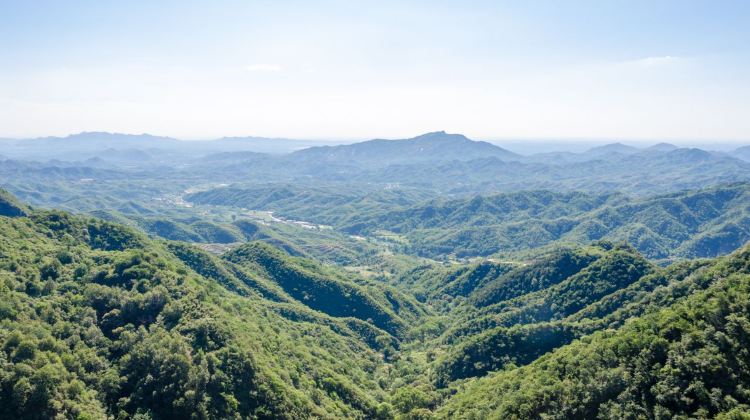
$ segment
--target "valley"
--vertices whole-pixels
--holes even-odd
[[[0,396],[1,420],[750,420],[750,1],[334,1],[98,1],[4,0],[0,2]]]
[[[160,166],[136,161],[57,161],[7,159],[0,161],[3,191],[0,195],[0,346],[2,417],[141,418],[440,418],[617,418],[636,411],[676,418],[730,416],[749,407],[747,355],[750,262],[750,165],[728,154],[667,147],[652,149],[600,148],[563,159],[515,154],[497,146],[456,135],[433,133],[413,139],[371,142],[306,149],[273,155],[213,150]],[[538,173],[521,188],[507,177],[526,176],[530,171]],[[661,173],[658,184],[645,182],[654,164]],[[640,169],[622,178],[623,158]],[[105,155],[118,143],[104,136]]]

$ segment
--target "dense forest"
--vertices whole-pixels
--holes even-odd
[[[750,1],[233,1],[0,1],[0,420],[610,420],[750,420]]]
[[[32,209],[2,192],[0,345],[2,417],[33,418],[228,418],[278,418],[335,417],[358,418],[543,418],[639,417],[737,417],[748,408],[748,359],[750,252],[746,247],[723,258],[679,261],[662,267],[625,242],[602,241],[554,248],[528,255],[522,262],[487,260],[457,264],[404,260],[396,275],[378,276],[293,255],[267,241],[250,241],[217,255],[185,242],[149,238],[134,227],[64,212]],[[743,195],[741,186],[655,199],[661,206],[676,200],[701,201],[706,210],[716,194]],[[627,206],[627,198],[582,196],[579,206],[592,209],[602,201]],[[539,214],[562,210],[518,204]]]
[[[0,217],[2,300],[0,403],[2,418],[50,418],[58,415],[74,418],[122,417],[187,418],[261,417],[290,418],[313,416],[368,417],[390,416],[392,410],[386,401],[387,376],[381,370],[382,358],[395,352],[409,322],[427,314],[419,303],[390,288],[374,288],[363,279],[352,280],[308,261],[298,261],[266,245],[251,243],[221,259],[184,244],[152,241],[131,229],[101,221],[57,212],[38,211],[26,217]]]
[[[268,155],[264,139],[226,139],[180,147],[179,140],[89,133],[78,138],[30,140],[6,147],[0,169],[4,189],[0,194],[0,418],[136,418],[140,419],[297,418],[425,419],[430,418],[748,418],[750,411],[750,342],[750,247],[750,168],[741,153],[718,153],[661,144],[647,149],[614,144],[579,153],[521,155],[488,143],[439,132],[397,142],[385,140],[296,150],[298,143],[280,141]],[[86,159],[42,161],[44,149],[65,143],[61,155]],[[109,147],[120,141],[124,148],[91,153],[97,144]],[[141,147],[157,140],[163,149]]]
[[[366,235],[386,231],[403,236],[409,244],[402,251],[412,254],[435,258],[453,255],[460,257],[485,256],[564,243],[586,244],[603,238],[626,241],[650,258],[657,259],[707,257],[721,255],[739,247],[750,239],[750,212],[750,184],[740,183],[718,187],[640,198],[618,193],[553,192],[548,190],[517,192],[448,200],[438,199],[418,203],[414,194],[386,192],[367,195],[365,199],[339,193],[336,198],[330,190],[297,190],[288,188],[254,187],[247,188],[227,187],[191,194],[186,198],[194,203],[277,210],[281,215],[333,226],[348,234]]]

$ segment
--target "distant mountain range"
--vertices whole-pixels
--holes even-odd
[[[457,160],[466,161],[479,158],[494,157],[504,160],[519,160],[521,156],[488,142],[471,140],[460,134],[449,134],[443,131],[424,134],[413,138],[400,140],[390,140],[378,139],[347,145],[313,147],[293,153],[291,158],[295,160],[314,160],[322,162],[339,163],[346,163],[353,162],[375,166],[386,166],[394,164],[430,161],[444,161]]]
[[[234,138],[195,142],[144,135],[85,133],[76,136],[0,142],[0,205],[0,418],[286,418],[701,418],[740,419],[750,407],[750,244],[750,147],[727,153],[663,144],[640,148],[620,143],[526,156],[458,134],[435,132],[412,138],[322,147],[293,140]]]
[[[472,140],[463,135],[438,131],[406,139],[395,140],[377,139],[348,144],[322,140],[315,141],[247,136],[191,141],[147,134],[129,134],[102,132],[84,132],[63,137],[46,137],[27,139],[0,139],[0,159],[18,159],[43,161],[54,159],[79,162],[93,158],[101,158],[104,162],[114,164],[143,164],[147,162],[162,164],[189,157],[193,158],[218,153],[251,152],[275,155],[288,155],[295,162],[306,162],[313,161],[332,164],[355,164],[371,167],[420,162],[442,161],[467,161],[482,158],[496,158],[503,161],[542,162],[555,164],[581,162],[647,153],[664,153],[676,150],[678,146],[666,142],[643,148],[617,142],[593,147],[583,152],[560,151],[519,154],[489,142]],[[745,146],[725,154],[739,159],[750,160],[750,146]]]
[[[322,141],[308,141],[277,138],[249,137],[228,137],[212,140],[199,140],[191,141],[146,134],[137,135],[105,132],[84,132],[63,137],[48,137],[18,140],[0,139],[0,150],[10,158],[34,160],[45,160],[54,158],[64,160],[83,160],[99,156],[106,161],[115,160],[120,161],[120,156],[113,157],[112,152],[147,152],[151,156],[162,160],[176,156],[195,156],[221,152],[243,152],[248,151],[273,154],[282,154],[312,146],[327,144]],[[135,156],[132,162],[139,162],[141,157]]]
[[[34,205],[90,210],[109,206],[109,200],[129,208],[127,201],[170,194],[179,195],[189,187],[223,184],[240,187],[222,191],[211,199],[216,204],[235,204],[237,197],[251,197],[254,190],[247,185],[293,185],[311,193],[315,187],[330,186],[333,192],[358,190],[356,202],[364,206],[385,204],[373,199],[379,189],[419,190],[429,196],[444,195],[452,197],[529,190],[583,191],[602,193],[618,191],[640,196],[700,188],[740,181],[750,182],[750,165],[747,148],[741,148],[732,154],[661,144],[646,148],[636,148],[618,143],[597,147],[580,153],[560,152],[523,156],[486,142],[473,141],[462,135],[435,132],[404,140],[375,140],[353,144],[322,147],[315,146],[289,153],[269,154],[240,149],[278,142],[288,149],[302,142],[251,138],[231,138],[212,141],[188,141],[144,135],[135,136],[104,133],[86,133],[70,137],[0,142],[0,154],[9,158],[0,162],[0,178],[3,186]],[[316,196],[322,206],[328,205],[325,199]],[[244,206],[259,202],[250,198]],[[338,197],[335,193],[321,196]]]
[[[235,184],[283,183],[307,186],[318,182],[346,184],[369,190],[381,188],[414,188],[455,196],[538,189],[599,192],[621,191],[639,195],[671,192],[739,181],[750,181],[750,148],[740,148],[730,154],[662,143],[643,148],[617,143],[594,147],[581,153],[565,152],[541,153],[525,156],[487,142],[472,140],[462,135],[440,131],[400,140],[373,140],[352,144],[324,145],[296,140],[247,137],[200,141],[186,141],[165,137],[103,133],[86,133],[65,137],[0,141],[0,154],[7,157],[0,164],[6,187],[37,205],[46,202],[35,191],[56,196],[60,186],[50,186],[48,180],[108,180],[157,179],[159,184],[174,178],[187,187],[202,183]]]

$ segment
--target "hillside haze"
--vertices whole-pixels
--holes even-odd
[[[420,418],[620,418],[633,411],[655,418],[734,417],[750,408],[750,363],[745,354],[750,282],[750,165],[741,148],[728,153],[662,143],[634,146],[616,142],[579,149],[521,155],[494,144],[440,131],[405,139],[379,139],[343,144],[246,137],[191,141],[158,136],[99,133],[0,142],[0,317],[0,418],[345,418],[402,420]]]
[[[378,139],[345,144],[251,137],[190,141],[166,137],[92,132],[62,137],[0,141],[0,365],[0,418],[182,419],[187,418],[377,419],[480,418],[622,418],[638,412],[645,418],[738,418],[750,411],[747,327],[750,323],[750,166],[743,147],[729,153],[663,143],[636,146],[615,142],[572,150],[518,154],[496,144],[438,131],[404,139]]]
[[[750,420],[750,43],[750,1],[438,1],[212,1],[208,2],[0,1],[0,420],[609,420]]]

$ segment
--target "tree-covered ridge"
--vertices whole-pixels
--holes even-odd
[[[352,181],[363,182],[398,183],[412,187],[432,188],[449,193],[467,193],[548,189],[559,191],[576,191],[605,192],[618,191],[641,195],[673,192],[686,189],[695,189],[724,183],[750,180],[750,166],[747,162],[721,154],[708,152],[698,149],[682,148],[666,152],[650,151],[627,155],[615,153],[590,159],[567,161],[554,156],[547,158],[540,156],[530,162],[505,161],[494,157],[480,158],[468,161],[435,162],[398,165],[347,174]],[[339,179],[334,175],[325,174],[324,179]]]
[[[312,309],[323,312],[335,317],[354,317],[368,322],[394,335],[400,335],[406,330],[406,320],[413,321],[425,312],[414,302],[403,296],[401,292],[383,285],[368,284],[362,279],[359,284],[345,278],[352,275],[336,272],[331,267],[327,269],[312,261],[290,257],[262,242],[253,242],[239,247],[224,255],[223,259],[269,279],[279,286],[288,295]]]
[[[715,256],[729,253],[750,239],[750,212],[750,186],[746,184],[734,184],[725,186],[644,198],[637,198],[614,194],[555,193],[546,191],[521,192],[446,201],[436,201],[399,210],[371,214],[361,214],[350,220],[350,224],[340,226],[341,230],[367,235],[380,230],[389,230],[404,236],[408,242],[407,251],[426,256],[456,255],[472,256],[531,249],[556,243],[572,243],[585,244],[602,238],[627,241],[650,258],[658,259],[679,257],[688,258]]]
[[[248,210],[272,211],[279,218],[333,226],[338,236],[328,244],[339,244],[337,252],[324,260],[351,263],[353,255],[345,249],[353,246],[346,236],[398,237],[396,252],[427,258],[448,259],[512,253],[565,243],[586,244],[595,239],[626,240],[650,258],[667,260],[722,255],[736,248],[749,238],[744,196],[726,201],[728,207],[709,201],[691,203],[679,197],[703,194],[701,190],[668,195],[650,196],[689,189],[727,190],[736,187],[726,183],[750,181],[750,164],[723,154],[693,149],[643,150],[632,153],[607,153],[582,161],[504,161],[491,157],[463,161],[396,164],[374,170],[350,164],[330,164],[312,159],[299,162],[288,156],[242,154],[188,159],[180,156],[161,165],[156,161],[144,167],[101,165],[78,161],[25,162],[10,160],[0,161],[0,174],[4,185],[34,207],[86,212],[140,228],[152,235],[180,241],[227,244],[257,239],[272,241],[292,253],[300,251],[298,244],[285,243],[277,238],[251,236],[227,217],[240,216]],[[702,212],[703,205],[720,210],[716,214]],[[304,253],[309,256],[321,257],[322,253]],[[689,212],[682,212],[678,207],[687,205]]]
[[[473,309],[469,302],[459,296],[457,305],[440,305],[448,316],[439,321],[447,323],[447,329],[430,331],[429,325],[419,329],[423,345],[413,348],[422,350],[405,357],[419,368],[407,376],[414,386],[408,393],[412,402],[408,411],[415,416],[432,412],[444,418],[595,418],[598,411],[603,418],[619,418],[635,409],[647,418],[665,418],[692,413],[692,417],[705,418],[727,410],[737,415],[748,410],[747,401],[735,398],[748,384],[747,356],[742,352],[730,355],[736,360],[710,381],[714,384],[722,384],[720,391],[709,387],[699,399],[694,399],[692,386],[703,387],[701,376],[691,383],[694,373],[682,374],[681,391],[642,389],[643,371],[614,370],[611,385],[600,382],[597,359],[576,361],[576,353],[581,352],[591,357],[610,356],[607,367],[617,368],[618,363],[639,366],[641,355],[649,354],[650,348],[641,349],[630,362],[627,353],[616,353],[620,348],[584,350],[578,348],[604,335],[616,342],[636,323],[647,326],[660,319],[660,315],[681,307],[690,308],[693,300],[703,300],[707,290],[714,290],[727,279],[742,278],[748,283],[750,247],[722,259],[684,262],[663,268],[651,265],[627,246],[601,243],[598,258],[561,282],[539,291],[532,291],[494,305]],[[652,393],[652,400],[672,398],[676,395],[690,395],[690,400],[682,398],[681,404],[692,407],[692,411],[667,409],[654,405],[643,405],[639,395],[625,404],[623,396],[611,395],[602,401],[595,398],[601,387],[609,386],[628,392]],[[530,371],[545,360],[553,360],[559,353],[568,359],[558,367],[562,379],[547,378],[548,372]],[[689,366],[697,366],[699,358],[722,357],[723,350],[710,345],[698,357],[684,349],[676,357],[680,363],[685,354],[690,354]],[[676,325],[663,327],[669,331],[683,328],[685,323],[693,322],[691,311],[668,320]],[[507,319],[508,308],[513,316],[519,309],[526,315]],[[594,249],[582,249],[583,256],[598,252]],[[651,375],[659,376],[659,367],[651,366]],[[738,315],[746,324],[748,313]],[[429,299],[443,300],[446,296],[435,296]],[[618,407],[616,411],[606,411],[608,406]],[[742,347],[742,343],[732,348],[732,353]],[[694,331],[701,333],[703,326],[699,325]],[[738,368],[738,374],[725,377]],[[745,301],[737,306],[747,309]],[[709,317],[712,323],[723,322]],[[672,397],[657,395],[669,392]],[[639,331],[631,334],[636,340]],[[595,293],[580,293],[590,289]],[[536,299],[541,293],[546,299]],[[579,377],[575,370],[583,370]]]
[[[588,248],[555,251],[527,264],[499,272],[480,280],[484,285],[473,292],[481,295],[482,288],[493,289],[493,284],[507,284],[509,294],[490,301],[476,300],[459,295],[451,297],[445,294],[427,294],[427,302],[447,314],[445,328],[432,337],[423,337],[425,349],[433,354],[423,368],[424,374],[414,379],[415,383],[433,383],[419,387],[429,393],[438,391],[438,395],[421,407],[439,407],[441,403],[451,403],[450,393],[464,381],[487,375],[494,371],[511,370],[532,363],[544,354],[564,349],[568,344],[597,332],[621,328],[633,319],[668,307],[711,286],[717,279],[717,273],[726,273],[726,260],[685,262],[662,268],[652,265],[630,247],[602,242]],[[492,272],[481,268],[485,263],[443,272],[446,285],[471,272]],[[413,276],[405,279],[412,282]]]
[[[362,185],[353,186],[344,184],[297,185],[284,183],[273,184],[247,185],[234,185],[196,192],[186,195],[186,199],[191,202],[201,204],[232,206],[254,210],[277,211],[283,216],[292,219],[310,221],[316,223],[330,225],[346,225],[352,223],[351,218],[355,218],[360,214],[370,214],[417,204],[435,196],[427,190],[400,188],[375,188]]]
[[[560,193],[542,190],[534,191],[513,192],[488,196],[476,196],[471,198],[450,200],[440,199],[410,207],[403,210],[371,215],[365,213],[355,216],[345,229],[364,231],[371,229],[370,225],[376,225],[400,233],[404,233],[418,229],[437,228],[451,228],[493,225],[514,222],[519,222],[529,219],[555,219],[563,217],[570,217],[596,209],[608,204],[619,204],[627,199],[623,194],[593,194],[580,192]]]
[[[750,247],[723,258],[683,261],[666,266],[656,265],[627,243],[596,241],[584,246],[552,247],[508,259],[487,259],[466,263],[408,259],[391,275],[362,275],[356,267],[327,264],[304,256],[320,236],[278,237],[264,225],[235,220],[230,223],[255,239],[216,255],[184,242],[155,240],[124,225],[62,212],[26,209],[24,214],[0,219],[0,417],[28,418],[398,418],[459,418],[618,417],[638,413],[647,418],[708,417],[750,409],[746,389],[750,384],[744,326],[749,323]],[[675,195],[684,201],[696,200],[710,217],[714,202],[740,197],[716,188],[715,194]],[[284,251],[283,243],[302,250],[295,257]],[[359,261],[381,256],[362,252]],[[556,211],[538,205],[536,212]]]
[[[623,418],[707,418],[711,417],[738,418],[750,408],[750,396],[746,391],[750,375],[747,341],[750,336],[750,249],[746,248],[694,275],[711,284],[706,290],[696,292],[667,306],[625,324],[617,330],[605,330],[586,337],[545,356],[525,367],[504,370],[467,384],[437,412],[441,418],[487,418]]]
[[[3,367],[0,377],[0,417],[34,418],[69,417],[92,418],[116,417],[191,418],[259,417],[264,418],[346,417],[387,417],[390,409],[384,401],[386,394],[376,377],[383,351],[393,351],[394,337],[364,320],[328,316],[290,299],[282,303],[266,299],[257,287],[251,287],[219,260],[199,250],[176,252],[185,245],[164,246],[122,226],[56,212],[33,212],[30,217],[0,218],[0,363]],[[398,292],[382,296],[404,306],[397,311],[402,314],[421,310],[399,301]],[[202,258],[200,275],[174,255],[193,262]],[[259,278],[258,282],[284,296],[268,279]],[[348,291],[364,295],[353,283]],[[274,258],[286,258],[278,252]]]
[[[657,269],[630,248],[618,246],[604,252],[594,259],[591,253],[579,253],[574,260],[569,256],[554,255],[545,260],[553,270],[541,271],[536,267],[530,270],[519,270],[508,272],[494,283],[507,284],[510,294],[503,296],[478,292],[479,299],[469,299],[468,303],[475,305],[479,309],[469,309],[463,317],[463,321],[457,321],[444,336],[445,341],[452,344],[447,356],[437,367],[438,382],[444,384],[457,379],[482,375],[488,372],[501,369],[510,363],[527,364],[543,354],[568,343],[573,339],[596,330],[597,326],[584,326],[566,319],[582,310],[632,285]],[[526,287],[511,287],[516,280]]]
[[[582,270],[601,257],[601,250],[596,248],[589,249],[563,249],[557,250],[545,257],[514,269],[490,281],[486,281],[484,286],[474,291],[470,296],[470,301],[474,306],[481,307],[512,299],[516,297],[548,288],[559,283]]]

